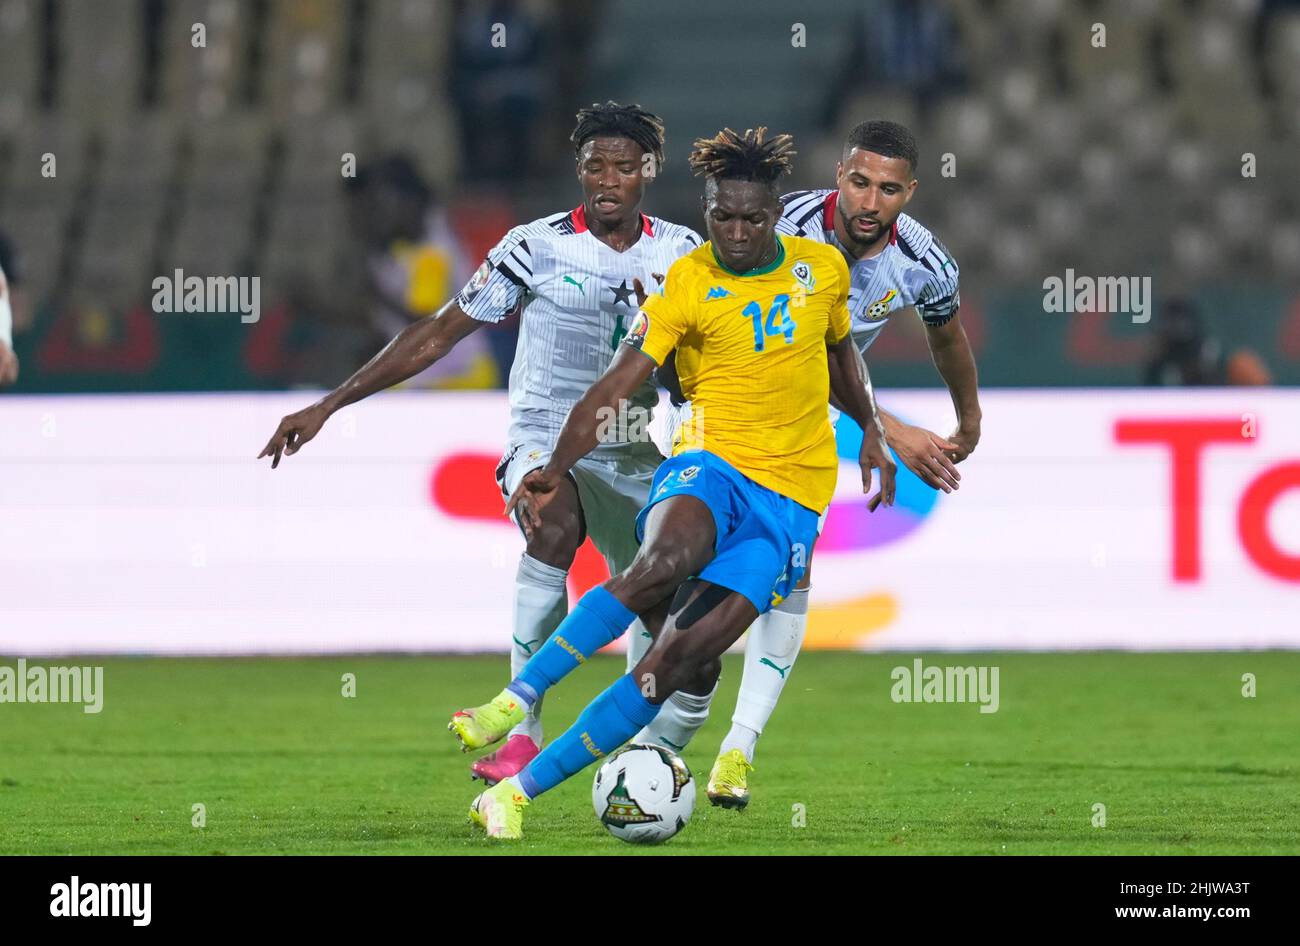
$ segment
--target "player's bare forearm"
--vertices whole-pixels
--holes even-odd
[[[981,425],[982,415],[978,397],[978,379],[976,363],[967,337],[958,315],[954,315],[944,326],[927,327],[927,340],[935,366],[950,392],[960,429],[977,431]]]
[[[868,436],[879,436],[884,440],[885,432],[876,404],[867,367],[850,335],[839,342],[828,346],[828,362],[833,403],[857,422]]]
[[[904,426],[904,422],[881,406],[877,404],[877,410],[887,441],[892,444]]]
[[[833,404],[856,420],[865,432],[878,433],[883,443],[893,450],[903,464],[930,487],[950,492],[958,488],[961,477],[954,464],[969,454],[978,438],[977,433],[967,436],[964,441],[945,439],[926,429],[908,424],[875,403],[867,369],[856,346],[850,346],[862,373],[862,380],[856,383],[849,380],[853,367],[846,353],[836,357],[833,352],[829,360]],[[843,388],[865,392],[874,407],[879,427],[867,427],[845,404],[836,392]]]
[[[877,403],[876,409],[886,441],[892,446],[900,430],[905,426],[901,420],[887,411]],[[853,416],[835,394],[838,385],[844,383],[841,377],[841,371],[837,359],[832,357],[828,359],[831,381],[831,390],[829,401],[832,406],[843,413]],[[868,375],[867,386],[870,391],[870,383]]]
[[[408,379],[435,363],[451,351],[458,342],[482,326],[482,322],[467,315],[453,302],[449,302],[435,315],[415,322],[405,328],[361,368],[319,402],[330,413]]]
[[[650,376],[655,367],[654,360],[639,351],[626,345],[622,346],[605,372],[574,405],[565,421],[550,459],[543,471],[547,478],[553,480],[566,474],[578,460],[596,447],[602,418],[609,417],[611,411],[617,413],[620,402],[630,397]]]
[[[338,409],[409,378],[435,362],[452,349],[457,342],[481,326],[481,322],[468,316],[453,303],[448,303],[437,315],[408,326],[364,366],[328,395],[306,408],[282,418],[276,430],[257,458],[271,456],[273,469],[277,467],[283,455],[293,455],[305,444],[314,438],[328,418]]]
[[[868,503],[868,511],[874,511],[880,504],[893,505],[896,490],[895,465],[889,455],[884,431],[876,406],[868,371],[860,353],[850,335],[839,342],[828,346],[828,367],[832,366],[830,372],[832,393],[845,412],[857,422],[864,432],[859,457],[864,492],[869,492],[872,482],[872,470],[880,470],[880,490]]]

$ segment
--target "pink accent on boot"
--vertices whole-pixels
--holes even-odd
[[[500,749],[474,762],[471,768],[472,778],[484,780],[488,785],[493,785],[504,779],[518,774],[541,750],[527,735],[516,735],[510,737]]]

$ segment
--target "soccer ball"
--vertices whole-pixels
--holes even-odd
[[[676,835],[690,819],[695,801],[696,786],[689,768],[677,754],[658,745],[632,744],[615,751],[596,771],[592,792],[593,804],[597,817],[616,838],[632,843],[659,843]]]

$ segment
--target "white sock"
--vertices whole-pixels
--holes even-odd
[[[740,749],[748,761],[752,762],[759,733],[738,722],[733,718],[732,725],[719,749],[719,756],[734,749]]]
[[[649,743],[665,746],[678,752],[682,751],[707,719],[711,701],[717,689],[716,681],[713,689],[706,695],[690,694],[680,690],[672,694],[663,704],[656,718],[631,740],[638,743]]]
[[[568,607],[565,570],[548,565],[532,557],[525,552],[520,559],[516,577],[514,597],[514,617],[511,648],[511,678],[516,677],[531,657],[546,641],[566,616]],[[542,728],[539,716],[543,700],[539,698],[533,705],[524,720],[510,731],[509,736],[526,734],[540,747],[542,743]]]
[[[721,746],[720,754],[738,748],[752,762],[757,740],[771,716],[796,659],[805,634],[807,619],[808,589],[796,589],[775,608],[762,615],[749,630],[746,643],[743,674],[732,726]]]

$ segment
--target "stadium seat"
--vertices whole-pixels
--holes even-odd
[[[37,104],[39,53],[35,25],[39,12],[36,0],[11,0],[0,4],[0,139],[18,131]]]
[[[142,24],[143,4],[93,3],[77,5],[76,14],[58,17],[61,73],[58,84],[60,106],[66,116],[76,117],[86,129],[108,127],[125,120],[139,106],[142,89],[142,57],[138,52],[144,48]]]
[[[180,0],[169,8],[171,12],[164,25],[163,60],[163,90],[160,98],[164,107],[184,121],[211,118],[222,115],[239,105],[241,79],[245,78],[250,7],[227,0]],[[204,27],[205,46],[194,47],[194,28],[199,23]]]
[[[345,0],[284,0],[271,5],[266,42],[266,61],[263,67],[263,97],[273,116],[281,118],[319,114],[337,105],[342,99],[346,35]]]
[[[355,156],[357,164],[363,164],[371,155],[373,139],[360,133],[356,119],[351,112],[334,112],[309,119],[300,118],[281,124],[277,131],[283,143],[282,157],[276,186],[277,198],[289,201],[308,201],[315,198],[334,199],[343,182],[343,155],[349,153]]]
[[[368,8],[364,46],[365,64],[362,80],[361,103],[366,110],[399,117],[416,113],[429,106],[434,97],[445,94],[453,21],[451,5],[425,3],[420,0],[394,0],[388,3],[374,4]]]

